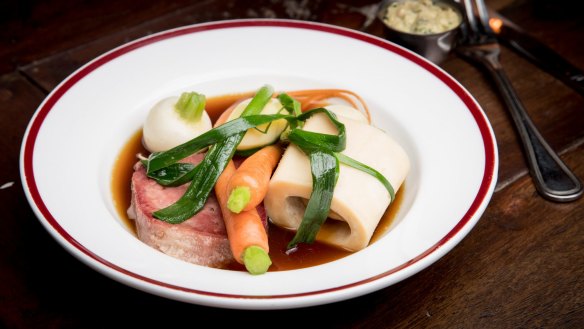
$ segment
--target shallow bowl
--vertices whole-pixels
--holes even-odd
[[[218,307],[248,309],[271,309],[300,307],[329,303],[359,296],[392,285],[426,268],[448,252],[471,230],[487,206],[496,182],[498,161],[495,138],[487,118],[473,97],[455,80],[435,65],[403,48],[371,35],[323,24],[285,20],[234,20],[188,26],[155,34],[118,47],[88,63],[59,84],[41,104],[31,120],[24,137],[20,159],[22,183],[32,208],[48,232],[75,257],[105,275],[137,289],[176,300]],[[210,97],[256,90],[264,84],[271,84],[277,90],[320,88],[344,88],[358,93],[369,104],[374,124],[389,133],[404,147],[412,162],[411,171],[405,182],[403,200],[392,226],[378,241],[363,250],[327,264],[296,270],[271,272],[256,277],[242,272],[203,267],[172,258],[142,243],[118,214],[112,196],[112,169],[122,148],[142,125],[150,107],[163,97],[194,89]]]

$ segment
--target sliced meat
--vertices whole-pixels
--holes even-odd
[[[177,187],[163,187],[147,177],[145,168],[138,162],[134,167],[135,171],[132,177],[132,192],[131,205],[128,211],[129,217],[135,220],[138,238],[145,243],[171,256],[196,264],[220,268],[234,261],[229,245],[221,212],[219,205],[213,192],[209,197],[203,209],[197,214],[180,224],[170,224],[157,219],[152,216],[153,212],[168,206],[177,201],[184,193],[188,184]],[[197,164],[203,159],[205,154],[196,154],[182,161]]]

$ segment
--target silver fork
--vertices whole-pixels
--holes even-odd
[[[538,192],[547,199],[558,202],[566,202],[575,200],[584,194],[582,184],[575,175],[562,161],[544,139],[526,112],[511,83],[504,71],[499,61],[500,49],[496,39],[489,25],[489,16],[483,0],[464,0],[464,5],[467,21],[466,27],[463,31],[463,42],[457,49],[459,54],[483,65],[494,80],[512,117],[523,146],[524,152],[527,158],[528,166]],[[475,13],[475,9],[478,13],[478,19]]]

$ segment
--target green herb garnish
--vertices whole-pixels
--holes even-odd
[[[325,151],[317,151],[305,150],[300,147],[304,152],[308,154],[310,160],[312,179],[312,191],[301,223],[295,235],[286,248],[292,249],[299,243],[312,243],[325,220],[327,219],[331,204],[335,186],[339,175],[339,167],[338,160],[331,152]]]

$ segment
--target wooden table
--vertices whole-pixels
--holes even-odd
[[[135,327],[178,324],[227,323],[234,320],[256,326],[334,327],[393,328],[584,328],[584,199],[564,204],[548,202],[538,195],[528,174],[516,133],[493,85],[479,69],[453,55],[441,65],[473,94],[484,109],[494,127],[500,154],[499,182],[491,202],[481,220],[465,239],[447,255],[422,272],[397,284],[362,297],[334,304],[303,309],[263,312],[225,310],[180,303],[147,294],[106,278],[75,259],[54,241],[35,218],[22,191],[19,174],[19,149],[25,127],[42,99],[64,78],[81,65],[98,55],[127,41],[165,29],[194,23],[235,18],[274,17],[319,21],[367,31],[381,36],[381,27],[377,21],[368,26],[366,21],[375,5],[374,1],[256,1],[252,4],[242,1],[174,1],[122,0],[114,2],[57,0],[50,3],[10,0],[0,3],[0,126],[0,206],[0,327],[30,328],[73,327],[96,328],[127,325]],[[584,178],[584,98],[514,53],[503,48],[502,62],[526,107],[543,134],[580,178]],[[486,1],[580,67],[584,67],[584,23],[579,6],[568,1],[500,1]],[[563,11],[561,6],[573,7]]]

